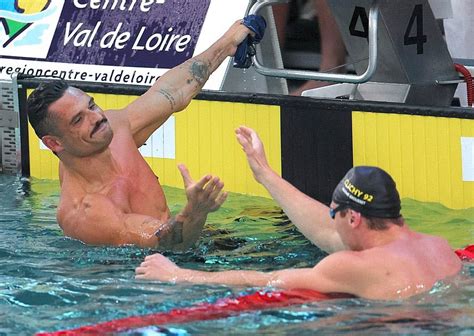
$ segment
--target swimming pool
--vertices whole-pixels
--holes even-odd
[[[129,316],[163,312],[244,293],[252,293],[255,289],[183,284],[176,285],[134,280],[134,268],[153,250],[130,247],[91,247],[64,237],[56,223],[55,212],[59,191],[57,181],[35,180],[29,181],[10,176],[0,175],[0,335],[27,335],[42,331],[52,331],[72,328]],[[474,264],[465,263],[463,275],[450,285],[440,285],[427,294],[404,301],[381,302],[356,299],[341,299],[249,312],[222,319],[161,326],[134,331],[134,335],[147,334],[182,335],[205,334],[226,334],[240,335],[252,333],[277,335],[296,334],[399,334],[431,334],[435,333],[469,335],[474,333]],[[202,238],[195,250],[182,253],[165,253],[182,266],[210,270],[241,268],[268,270],[289,267],[308,267],[326,255],[303,238],[271,200],[231,194],[221,210],[211,215]],[[403,212],[409,223],[422,223],[411,227],[445,236],[456,249],[474,241],[474,208],[458,211],[446,209],[439,205],[403,200]],[[171,188],[165,188],[171,210],[176,212],[184,200],[183,191]]]

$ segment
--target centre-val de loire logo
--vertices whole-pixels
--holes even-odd
[[[58,23],[61,11],[65,0],[0,0],[0,55],[6,56],[42,58],[46,58],[56,27]]]

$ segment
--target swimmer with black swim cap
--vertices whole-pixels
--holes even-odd
[[[399,194],[396,188],[395,182],[388,173],[377,167],[363,166],[351,168],[337,186],[333,192],[332,201],[342,206],[356,210],[366,216],[372,217],[389,218],[396,218],[400,217],[401,204]]]
[[[401,202],[395,183],[388,173],[378,167],[360,166],[350,169],[335,188],[330,207],[305,195],[277,174],[268,164],[262,142],[255,131],[246,127],[236,129],[237,139],[242,146],[254,176],[270,193],[299,230],[316,245],[331,254],[312,267],[264,272],[239,270],[219,272],[203,272],[181,268],[160,254],[150,256],[136,269],[137,279],[156,279],[164,281],[202,283],[217,283],[229,285],[268,286],[290,289],[309,289],[324,293],[345,293],[369,299],[381,300],[406,298],[430,290],[436,282],[458,274],[462,266],[460,261],[445,239],[409,230],[401,214]]]

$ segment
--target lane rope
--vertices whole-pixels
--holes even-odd
[[[305,303],[333,299],[354,297],[346,294],[326,294],[311,290],[305,289],[296,289],[294,290],[270,291],[259,291],[252,294],[239,296],[234,298],[225,298],[217,300],[215,303],[203,303],[184,308],[173,309],[167,312],[156,313],[140,316],[134,316],[81,327],[74,329],[52,332],[37,333],[36,336],[101,335],[122,332],[129,330],[156,325],[183,323],[216,319],[237,315],[245,311],[258,310],[272,308],[276,308]],[[455,252],[461,260],[470,262],[474,261],[474,245],[470,245],[463,249],[456,250]]]

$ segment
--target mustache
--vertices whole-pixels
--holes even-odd
[[[108,122],[107,118],[104,117],[104,118],[96,122],[96,123],[90,135],[92,137],[97,131],[101,126],[104,123]]]

